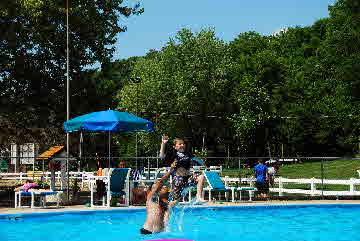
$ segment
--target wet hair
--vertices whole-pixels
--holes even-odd
[[[175,138],[174,141],[174,145],[175,145],[179,142],[184,142],[185,143],[184,139],[180,138]]]

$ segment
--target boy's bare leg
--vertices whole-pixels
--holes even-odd
[[[197,193],[196,197],[197,201],[202,202],[206,202],[206,201],[203,197],[203,188],[204,174],[202,174],[197,177]]]

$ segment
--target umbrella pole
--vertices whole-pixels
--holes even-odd
[[[80,131],[80,135],[79,148],[79,156],[78,169],[79,173],[81,171],[81,167],[82,151],[83,135],[82,131],[81,133]]]
[[[111,137],[110,132],[109,130],[108,139],[108,151],[109,149],[108,156],[108,168],[111,168],[110,164],[111,146],[110,141],[111,143]]]

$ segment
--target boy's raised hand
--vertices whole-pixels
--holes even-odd
[[[166,144],[168,142],[169,138],[168,136],[162,136],[162,144]]]
[[[172,172],[176,166],[177,162],[178,161],[174,161],[171,165],[170,170],[170,172]]]

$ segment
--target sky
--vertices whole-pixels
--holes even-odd
[[[179,30],[186,28],[191,29],[194,33],[206,28],[212,28],[215,30],[217,37],[227,42],[234,40],[240,33],[251,31],[255,31],[263,35],[269,35],[287,27],[303,26],[310,26],[317,20],[321,18],[328,17],[328,5],[333,5],[337,0],[225,0],[221,1],[209,0],[139,0],[145,12],[141,15],[128,18],[121,18],[121,23],[128,27],[127,32],[119,34],[114,55],[113,60],[124,59],[134,56],[144,56],[151,49],[159,50],[167,43],[170,38],[174,38]],[[137,0],[129,0],[124,3],[134,4]]]

